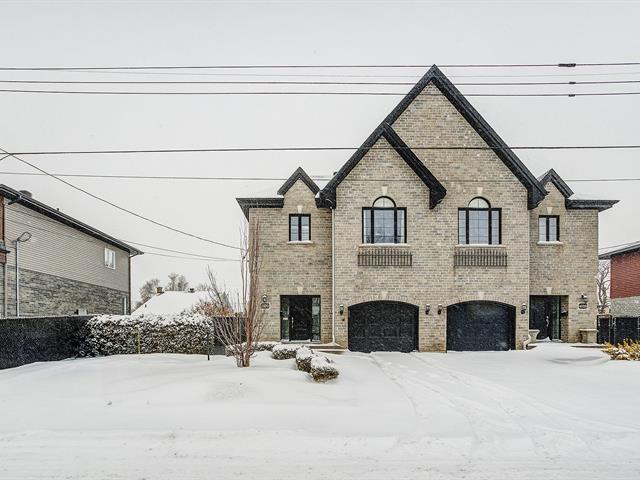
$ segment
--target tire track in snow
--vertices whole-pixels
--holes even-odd
[[[415,413],[424,421],[428,419],[427,415],[421,414],[421,410],[427,408],[431,405],[428,401],[417,399],[415,393],[410,390],[409,385],[417,386],[442,398],[451,408],[456,413],[464,418],[469,427],[472,438],[472,442],[469,455],[464,455],[470,463],[480,445],[490,441],[486,428],[482,427],[483,421],[475,413],[464,407],[461,402],[455,400],[445,389],[437,387],[423,380],[415,375],[407,375],[411,372],[408,367],[404,369],[398,366],[401,362],[391,362],[382,358],[377,354],[371,353],[373,360],[390,379],[403,390],[413,405]],[[416,432],[413,438],[398,443],[416,443],[420,438],[424,437],[426,432]],[[398,353],[385,353],[386,357],[402,356],[396,360],[403,360],[411,358],[408,354]],[[420,427],[416,425],[416,430]]]

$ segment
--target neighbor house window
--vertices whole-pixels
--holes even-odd
[[[501,244],[501,209],[491,208],[488,201],[480,197],[476,197],[470,201],[467,207],[459,209],[459,233],[458,244]]]
[[[291,214],[289,217],[289,241],[295,242],[296,241],[310,241],[310,214]]]
[[[406,208],[397,208],[394,201],[388,197],[380,197],[373,203],[372,207],[367,207],[363,208],[362,215],[363,243],[371,244],[380,243],[406,243]]]
[[[116,253],[115,251],[105,247],[104,252],[104,259],[105,267],[112,269],[116,269]]]
[[[541,215],[539,218],[539,242],[555,242],[559,241],[560,234],[559,227],[559,217],[555,216]]]

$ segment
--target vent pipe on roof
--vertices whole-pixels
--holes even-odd
[[[33,196],[31,192],[27,190],[19,190],[19,193],[23,196],[29,198],[33,198]]]

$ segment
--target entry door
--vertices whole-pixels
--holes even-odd
[[[530,329],[538,329],[539,333],[536,339],[560,339],[560,296],[531,296],[530,301]]]
[[[293,341],[299,341],[310,340],[312,337],[312,296],[289,296],[289,339]]]

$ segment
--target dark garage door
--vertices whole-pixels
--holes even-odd
[[[384,301],[375,301],[359,304],[349,307],[348,330],[349,350],[362,352],[383,351],[394,351],[409,352],[417,349],[418,307],[413,305],[400,302]]]
[[[447,307],[447,350],[464,351],[476,351],[507,350],[515,348],[515,307],[501,303],[485,301],[476,301],[460,303]]]

